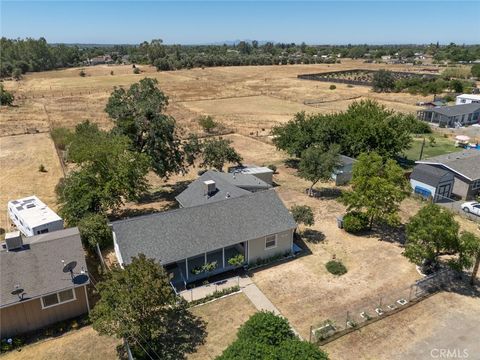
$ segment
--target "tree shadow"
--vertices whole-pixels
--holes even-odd
[[[284,160],[284,163],[287,168],[298,169],[300,161],[299,159],[294,158],[291,158]]]
[[[326,237],[325,236],[322,232],[314,229],[305,229],[301,234],[301,238],[307,243],[317,244],[324,241]]]
[[[161,200],[172,201],[176,201],[176,197],[187,188],[191,181],[180,181],[173,184],[168,184],[163,186],[159,189],[152,192],[147,193],[143,194],[137,202],[139,204],[146,204],[154,202]]]
[[[392,243],[396,243],[403,246],[406,241],[406,236],[405,225],[401,225],[396,227],[385,224],[378,224],[373,227],[370,231],[363,235],[370,237],[377,237],[380,241],[384,241]]]
[[[342,189],[336,188],[327,188],[313,189],[312,192],[312,196],[316,198],[329,199],[336,199],[342,196],[343,192]],[[306,193],[308,194],[309,189],[306,189]]]
[[[154,208],[132,209],[126,208],[128,209],[122,209],[117,211],[109,217],[109,220],[114,221],[132,217],[134,217],[151,214],[155,213],[160,212],[159,210]]]

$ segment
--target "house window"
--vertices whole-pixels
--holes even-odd
[[[40,230],[39,231],[38,229],[37,234],[41,234],[48,233],[48,228]]]
[[[472,183],[472,190],[475,190],[480,189],[480,179],[476,180]]]
[[[270,235],[265,238],[265,249],[275,248],[277,245],[276,235]]]
[[[41,298],[42,304],[42,309],[43,309],[51,307],[72,301],[76,300],[75,293],[73,289],[69,289],[60,292],[44,296]]]

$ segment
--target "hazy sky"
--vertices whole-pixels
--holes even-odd
[[[310,44],[403,43],[428,43],[433,42],[480,43],[480,1],[310,1],[306,2],[280,1],[224,1],[214,2],[156,1],[152,2],[134,1],[52,1],[1,1],[1,35],[11,38],[44,36],[48,42],[85,43],[137,43],[159,37],[166,43],[179,43],[186,44],[220,42],[227,40],[246,39],[269,40],[280,42],[306,42]]]

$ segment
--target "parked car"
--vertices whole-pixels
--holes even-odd
[[[470,213],[475,215],[480,216],[480,203],[478,202],[473,201],[469,202],[466,202],[461,205],[462,210],[467,213]]]

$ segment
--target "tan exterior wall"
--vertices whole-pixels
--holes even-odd
[[[254,262],[261,258],[268,258],[275,255],[288,252],[292,250],[293,238],[293,229],[287,231],[276,234],[277,236],[277,243],[276,247],[265,249],[265,237],[248,241],[248,263]]]
[[[0,338],[2,338],[28,332],[71,318],[81,315],[89,311],[85,294],[85,286],[75,288],[76,300],[63,304],[42,309],[41,299],[39,298],[23,302],[16,305],[0,309]]]

